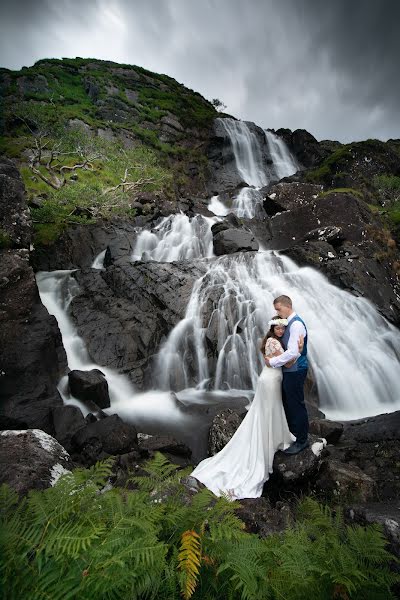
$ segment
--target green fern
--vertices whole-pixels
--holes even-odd
[[[182,588],[195,600],[281,599],[296,600],[319,598],[382,600],[392,599],[390,589],[400,578],[389,569],[395,558],[386,550],[386,541],[380,527],[346,526],[342,514],[307,498],[299,504],[297,523],[282,534],[263,539],[244,531],[243,524],[236,514],[239,503],[216,497],[205,488],[193,496],[181,482],[187,471],[170,464],[160,453],[145,465],[144,475],[134,477],[136,490],[111,489],[106,485],[112,473],[112,459],[86,470],[80,469],[62,477],[52,489],[33,491],[23,500],[5,486],[0,487],[0,584],[6,600],[120,600],[179,600]],[[201,549],[195,575],[180,569],[183,559],[179,554],[184,532],[196,530]]]

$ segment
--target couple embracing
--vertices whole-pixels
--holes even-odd
[[[272,468],[274,455],[279,449],[288,454],[296,454],[308,447],[308,416],[304,401],[304,385],[307,373],[307,331],[304,322],[293,310],[291,298],[283,295],[274,300],[274,305],[277,315],[269,322],[270,328],[262,342],[261,349],[264,357],[265,365],[260,375],[253,401],[243,421],[227,445],[215,455],[202,461],[191,474],[218,496],[224,494],[232,499],[253,498],[261,496],[264,484],[269,478]]]

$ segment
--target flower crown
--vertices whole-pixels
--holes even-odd
[[[287,326],[288,324],[288,323],[287,319],[278,318],[274,318],[268,322],[268,325],[273,326],[278,325],[283,326]]]

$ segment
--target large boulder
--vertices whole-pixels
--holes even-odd
[[[54,436],[63,447],[69,452],[71,452],[73,448],[71,443],[71,439],[78,430],[86,426],[87,422],[85,420],[81,411],[78,407],[71,405],[62,405],[53,409],[52,414]]]
[[[94,403],[101,408],[106,408],[110,406],[110,401],[107,381],[103,373],[98,369],[93,369],[89,371],[73,370],[68,373],[69,385],[72,395],[84,402],[90,402]]]
[[[221,221],[214,224],[211,229],[213,236],[213,243],[214,251],[217,256],[227,254],[238,252],[257,251],[259,247],[258,243],[250,229],[244,227],[234,215],[230,215],[223,221]]]
[[[273,464],[273,476],[268,487],[268,491],[270,494],[270,488],[281,487],[287,489],[299,488],[299,489],[316,477],[320,469],[325,452],[326,440],[310,434],[309,438],[310,446],[301,452],[295,455],[288,455],[282,452],[276,452]]]
[[[340,501],[355,501],[366,502],[374,497],[374,492],[375,484],[373,479],[367,475],[357,466],[337,461],[338,460],[329,459],[324,462],[316,482],[316,487],[323,496],[328,497],[333,497]]]
[[[21,495],[24,495],[33,489],[40,490],[54,485],[62,475],[70,471],[73,466],[70,457],[64,448],[53,438],[42,430],[36,429],[26,430],[4,430],[0,432],[0,483],[6,483]]]
[[[71,443],[74,450],[72,454],[80,462],[90,465],[111,455],[119,455],[128,453],[137,448],[138,441],[136,428],[130,424],[124,423],[118,415],[112,415],[89,424],[79,430],[72,436]]]
[[[284,181],[263,189],[265,192],[265,199],[263,205],[264,209],[268,216],[272,217],[277,214],[303,206],[313,202],[323,190],[323,186],[313,184],[298,182],[289,183]]]
[[[240,499],[240,506],[236,511],[237,516],[244,522],[246,531],[250,533],[256,534],[263,538],[282,532],[292,524],[294,520],[292,512],[288,504],[281,502],[277,502],[273,508],[268,498],[263,496],[259,498]]]
[[[374,482],[374,499],[382,501],[397,501],[400,495],[399,449],[400,439],[400,411],[389,414],[384,414],[350,423],[344,423],[344,430],[339,444],[335,446],[329,446],[330,461],[335,460],[357,467]]]
[[[382,527],[385,535],[389,543],[389,550],[400,559],[400,507],[394,503],[382,502],[369,502],[365,504],[350,504],[346,511],[346,517],[351,522],[364,526],[376,524]]]

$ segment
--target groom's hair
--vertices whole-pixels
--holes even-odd
[[[292,307],[292,301],[290,297],[285,295],[281,295],[276,298],[275,299],[273,302],[274,306],[278,303],[283,304],[283,305],[288,307]]]

